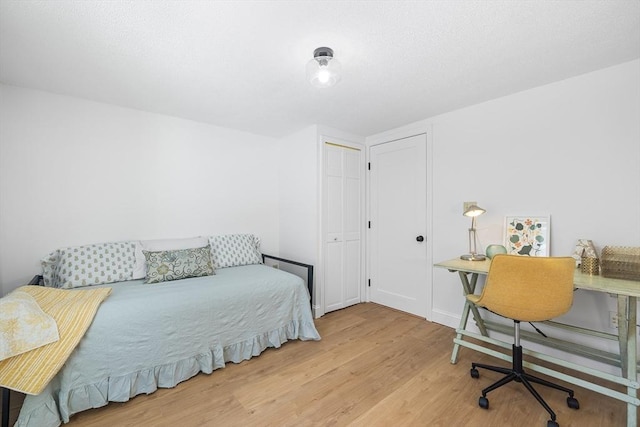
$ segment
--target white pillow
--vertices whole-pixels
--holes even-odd
[[[135,245],[133,241],[124,241],[122,242],[111,242],[64,248],[58,249],[50,254],[41,261],[45,286],[60,288],[72,288],[131,280],[135,259]]]
[[[142,251],[144,250],[150,252],[174,250],[179,250],[206,247],[209,243],[207,237],[198,236],[200,237],[173,239],[163,239],[136,241],[135,250],[135,262],[133,272],[133,279],[141,279],[146,277],[147,270],[145,257]]]
[[[59,335],[56,322],[51,316],[44,312],[33,297],[28,293],[18,289],[0,299],[0,361],[15,356],[59,340]]]
[[[221,268],[262,263],[262,257],[259,248],[260,240],[252,234],[233,234],[227,235],[212,236],[208,239],[211,246],[211,254],[213,263],[215,268]]]

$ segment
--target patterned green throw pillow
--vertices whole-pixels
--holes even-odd
[[[180,250],[160,251],[143,251],[146,261],[147,268],[146,277],[146,283],[156,283],[194,277],[213,275],[214,271],[210,256],[210,246]]]
[[[72,288],[131,280],[135,258],[135,243],[131,241],[103,243],[57,249],[41,261],[45,286],[61,288]]]
[[[260,243],[258,238],[252,234],[234,234],[230,235],[220,235],[209,237],[209,243],[212,249],[211,255],[215,268],[221,268],[239,266],[262,263],[262,258],[258,249]]]

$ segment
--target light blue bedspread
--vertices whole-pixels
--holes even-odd
[[[315,328],[310,308],[308,291],[299,277],[264,265],[251,265],[216,270],[216,275],[155,284],[145,284],[140,280],[105,285],[113,288],[111,295],[102,303],[91,326],[62,369],[40,395],[26,397],[16,426],[57,426],[74,414],[87,409],[104,406],[110,401],[123,402],[138,394],[154,392],[158,387],[172,387],[202,371],[208,373],[225,366],[225,362],[239,362],[258,355],[268,347],[279,347],[289,339],[319,340],[320,336]]]

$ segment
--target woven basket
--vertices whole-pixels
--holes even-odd
[[[582,273],[592,275],[599,275],[599,259],[592,257],[581,257],[581,269]]]
[[[640,247],[605,246],[602,251],[601,258],[601,273],[603,277],[640,281]]]

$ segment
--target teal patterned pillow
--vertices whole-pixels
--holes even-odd
[[[135,243],[131,241],[104,243],[58,249],[50,254],[41,261],[45,286],[61,288],[71,288],[132,280],[135,257]]]
[[[194,277],[213,275],[214,271],[210,256],[210,246],[180,250],[158,251],[143,251],[146,261],[147,269],[146,276],[147,278],[146,283],[156,283]]]
[[[259,239],[252,234],[234,234],[228,235],[211,236],[209,240],[211,248],[211,257],[216,268],[220,268],[256,264],[262,264],[262,258],[259,249]]]

